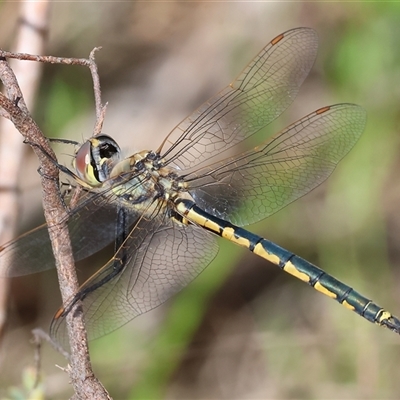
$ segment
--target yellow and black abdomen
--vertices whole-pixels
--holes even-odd
[[[268,240],[205,212],[189,200],[185,200],[177,199],[175,202],[177,211],[194,224],[201,226],[211,232],[243,247],[247,248],[255,254],[276,265],[284,271],[305,282],[320,292],[337,301],[347,308],[355,312],[369,321],[376,323],[400,334],[400,320],[367,298],[363,296],[349,286],[343,283],[316,266],[302,258],[288,251]]]

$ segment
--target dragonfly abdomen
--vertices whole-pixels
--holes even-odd
[[[400,320],[396,317],[367,298],[358,293],[354,289],[338,280],[313,264],[268,240],[216,217],[204,211],[196,205],[193,201],[177,199],[176,202],[177,211],[183,215],[191,222],[200,226],[215,234],[250,250],[255,254],[276,265],[286,272],[308,284],[318,291],[335,300],[347,308],[355,312],[369,321],[385,327],[400,334]]]

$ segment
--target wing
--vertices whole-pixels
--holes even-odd
[[[218,252],[218,247],[214,237],[201,228],[191,225],[183,225],[159,215],[152,220],[141,219],[124,244],[111,260],[97,273],[81,286],[80,291],[97,284],[113,273],[116,259],[127,259],[122,271],[104,284],[88,294],[83,301],[83,307],[86,325],[89,339],[94,339],[107,334],[125,324],[137,316],[155,308],[177,293],[196,277],[211,262]],[[53,319],[50,330],[52,337],[67,349],[68,341],[65,326],[65,316]]]
[[[172,145],[162,156],[167,164],[172,163],[179,169],[184,170],[194,166],[224,151],[237,144],[274,120],[292,103],[298,92],[300,86],[308,74],[314,62],[317,51],[317,37],[315,32],[308,28],[298,28],[286,32],[278,36],[269,43],[239,75],[232,83],[201,106],[192,114],[178,125],[167,137],[164,142]]]
[[[349,151],[359,138],[365,128],[366,118],[365,110],[357,105],[347,104],[340,104],[322,108],[296,122],[262,145],[250,151],[199,170],[184,177],[187,186],[196,203],[206,211],[220,218],[225,219],[237,225],[242,226],[262,220],[313,189],[326,179],[333,171],[338,163]]]
[[[86,192],[78,205],[69,213],[68,224],[75,261],[83,259],[97,252],[114,241],[116,233],[116,224],[118,205],[116,197],[110,193],[94,193]],[[48,232],[48,226],[44,224],[33,230],[0,247],[0,276],[7,277],[20,276],[47,270],[55,267],[55,263]],[[128,216],[129,224],[133,224],[137,216],[132,210]]]

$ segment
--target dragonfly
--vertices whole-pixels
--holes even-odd
[[[210,264],[218,253],[217,236],[221,237],[247,249],[368,320],[400,334],[400,320],[372,301],[311,263],[274,243],[243,228],[268,217],[318,186],[330,176],[338,163],[353,147],[365,129],[366,111],[358,105],[345,103],[322,107],[297,121],[251,150],[238,150],[241,143],[272,122],[292,103],[315,61],[318,44],[316,32],[308,28],[296,28],[281,34],[271,40],[230,85],[212,97],[174,128],[164,139],[157,150],[145,150],[124,158],[117,142],[105,133],[89,138],[75,151],[73,169],[58,165],[74,182],[80,193],[75,205],[68,208],[68,224],[75,260],[85,259],[110,244],[114,244],[114,255],[80,287],[79,291],[55,313],[50,328],[51,337],[58,342],[65,342],[65,319],[77,302],[81,300],[89,339],[94,339],[107,334],[163,303],[186,286]],[[39,272],[55,267],[48,232],[52,227],[43,225],[0,247],[0,275],[11,277]]]

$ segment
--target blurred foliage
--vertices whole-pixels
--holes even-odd
[[[36,117],[45,134],[49,137],[59,137],[70,121],[87,111],[90,111],[93,104],[93,91],[88,71],[83,67],[77,67],[67,68],[64,66],[60,66],[58,71],[54,72],[55,68],[51,65],[51,71],[48,75],[44,85],[42,85],[38,100],[39,106]],[[71,74],[71,69],[76,72]],[[47,65],[45,70],[50,69]]]
[[[45,395],[44,386],[41,380],[37,382],[37,371],[33,368],[29,367],[23,370],[22,377],[22,383],[21,387],[10,387],[8,390],[8,395],[2,400],[41,400],[45,399]]]

